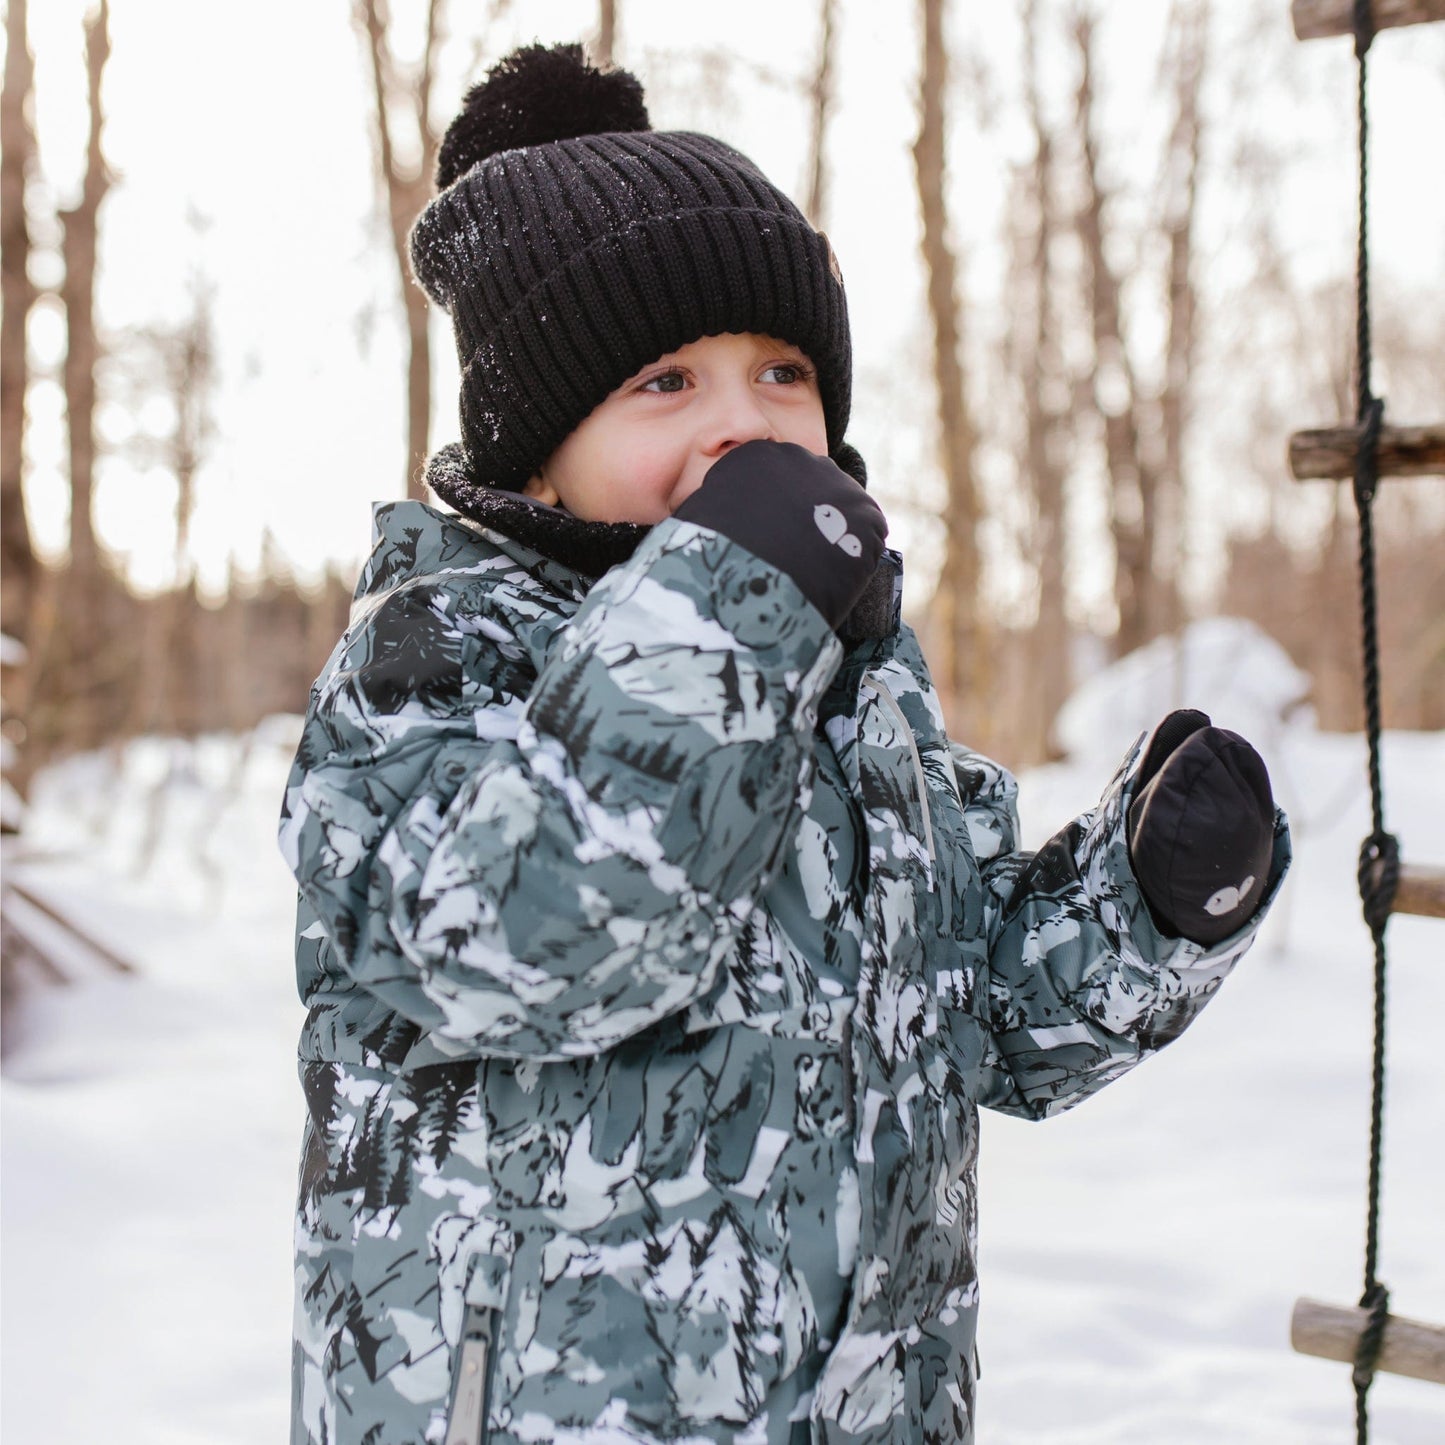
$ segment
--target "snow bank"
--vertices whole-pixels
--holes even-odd
[[[1154,726],[1163,715],[1178,707],[1194,707],[1209,713],[1215,725],[1241,732],[1262,748],[1271,745],[1289,728],[1313,726],[1312,710],[1308,707],[1309,679],[1274,640],[1248,620],[1218,616],[1194,622],[1179,635],[1161,638],[1096,672],[1074,693],[1055,720],[1054,738],[1073,762],[1112,763],[1131,737]]]

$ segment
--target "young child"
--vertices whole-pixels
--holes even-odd
[[[917,640],[900,621],[901,564],[849,446],[850,344],[842,281],[828,242],[746,158],[708,136],[651,131],[636,80],[587,68],[577,47],[529,48],[508,57],[469,97],[441,147],[437,196],[415,224],[411,251],[417,279],[452,318],[461,362],[461,441],[433,457],[427,479],[452,512],[409,501],[382,506],[349,627],[315,687],[281,822],[282,847],[300,885],[301,1069],[309,1111],[300,1184],[293,1441],[319,1445],[894,1442],[958,1445],[973,1438],[977,1107],[1041,1118],[1072,1106],[1181,1033],[1246,949],[1288,865],[1288,834],[1255,751],[1196,712],[1176,714],[1132,749],[1100,803],[1033,855],[1017,851],[1013,779],[946,736]]]

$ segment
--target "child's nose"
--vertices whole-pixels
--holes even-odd
[[[729,387],[715,394],[703,435],[703,447],[710,455],[718,456],[749,441],[760,439],[777,439],[771,419],[750,387]]]

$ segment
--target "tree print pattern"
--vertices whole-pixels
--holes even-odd
[[[1259,919],[1212,950],[1156,934],[1131,872],[1123,825],[1141,749],[1134,747],[1100,802],[1033,855],[1018,852],[1013,779],[945,736],[925,665],[908,628],[844,648],[785,576],[714,533],[669,520],[596,585],[491,531],[411,502],[383,506],[349,630],[316,685],[283,810],[281,844],[300,886],[296,967],[309,1011],[300,1046],[307,1115],[298,1220],[293,1443],[441,1441],[464,1315],[493,1310],[498,1326],[487,1438],[499,1442],[965,1443],[972,1440],[978,1106],[1041,1118],[1072,1106],[1178,1035],[1246,950]],[[1288,832],[1279,817],[1270,899],[1288,863]]]

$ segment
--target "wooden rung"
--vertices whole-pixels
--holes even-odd
[[[1432,868],[1402,865],[1391,913],[1438,918],[1445,918],[1445,868]]]
[[[1333,1306],[1304,1297],[1296,1302],[1291,1321],[1291,1345],[1298,1353],[1353,1364],[1358,1343],[1368,1318],[1366,1310]],[[1376,1370],[1445,1384],[1445,1328],[1391,1315],[1387,1321]]]
[[[1301,40],[1353,33],[1353,0],[1293,0],[1291,14],[1295,35]],[[1445,19],[1445,0],[1373,0],[1373,23],[1375,30]]]
[[[1292,434],[1289,440],[1288,456],[1291,473],[1296,480],[1319,479],[1344,480],[1353,478],[1358,435],[1357,426],[1344,426],[1302,431]],[[1382,476],[1445,475],[1445,425],[1425,426],[1400,426],[1382,425],[1377,450],[1377,475]]]

